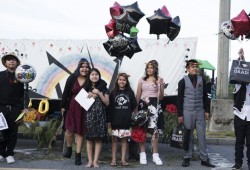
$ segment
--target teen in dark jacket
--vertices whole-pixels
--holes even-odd
[[[81,154],[83,142],[83,138],[85,134],[86,129],[85,124],[86,112],[75,99],[75,96],[79,93],[81,89],[86,87],[86,79],[90,69],[90,65],[87,59],[83,58],[79,60],[78,67],[77,67],[74,73],[69,76],[66,82],[62,97],[61,106],[61,112],[63,113],[64,119],[64,123],[63,127],[64,131],[66,128],[65,136],[67,145],[67,149],[63,156],[67,158],[71,158],[72,152],[72,145],[74,138],[74,134],[76,134],[77,138],[76,137],[77,141],[75,161],[75,165],[81,165],[82,163],[81,158]],[[106,82],[102,81],[101,85],[105,84],[106,87]],[[92,97],[95,97],[94,93]]]
[[[20,61],[14,53],[10,53],[2,57],[2,63],[7,69],[3,71],[0,72],[0,112],[2,112],[6,120],[8,125],[8,129],[5,129],[1,131],[0,132],[3,136],[3,141],[0,141],[0,161],[2,161],[5,157],[7,162],[8,163],[13,163],[15,162],[14,155],[14,150],[17,141],[18,125],[15,121],[18,116],[21,112],[23,108],[24,85],[22,83],[18,82],[15,76],[15,71],[19,64],[20,66]]]

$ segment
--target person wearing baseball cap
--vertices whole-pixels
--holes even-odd
[[[0,72],[0,112],[2,112],[6,120],[8,125],[8,129],[3,129],[5,130],[0,131],[0,133],[2,137],[0,141],[0,161],[2,161],[6,158],[7,163],[13,163],[15,162],[14,155],[14,150],[17,141],[18,125],[15,121],[18,116],[21,112],[23,108],[24,85],[22,83],[18,82],[15,76],[15,71],[19,64],[20,66],[20,61],[17,56],[13,53],[6,53],[1,59],[2,63],[6,68],[6,70]]]

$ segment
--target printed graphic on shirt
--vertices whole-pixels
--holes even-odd
[[[116,109],[128,109],[128,103],[130,102],[129,97],[125,94],[119,94],[115,97],[115,101],[117,104]]]

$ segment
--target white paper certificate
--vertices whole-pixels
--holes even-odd
[[[0,130],[8,129],[8,125],[6,120],[2,112],[0,112]]]
[[[88,93],[82,88],[80,92],[76,95],[75,99],[87,112],[88,110],[94,102],[95,100],[93,97],[89,98],[88,97]]]

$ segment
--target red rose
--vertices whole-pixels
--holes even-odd
[[[145,142],[146,140],[146,132],[144,128],[140,127],[136,127],[132,129],[132,131],[131,135],[132,139],[136,142]]]
[[[166,106],[165,110],[168,112],[173,113],[177,113],[177,108],[174,104],[170,104]]]

